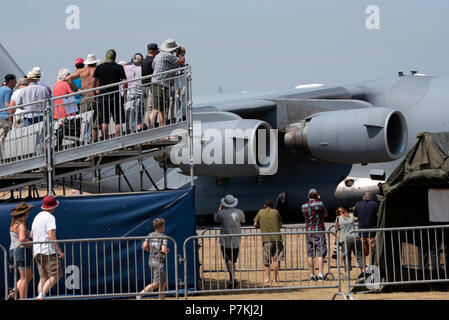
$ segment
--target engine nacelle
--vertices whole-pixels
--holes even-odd
[[[194,169],[194,176],[208,176],[225,178],[247,176],[270,175],[277,173],[277,147],[278,140],[277,131],[273,130],[267,122],[259,120],[245,119],[231,119],[233,120],[204,122],[194,120],[193,137]],[[189,161],[184,157],[184,161],[179,162],[171,159],[172,163],[181,168],[184,173],[188,174],[190,171]],[[173,149],[178,159],[181,158],[181,151],[185,155],[190,148],[186,145],[180,150]]]
[[[306,153],[316,159],[348,164],[359,163],[375,163],[396,160],[405,154],[407,143],[407,127],[405,119],[401,112],[385,108],[374,107],[365,109],[352,109],[326,112],[313,115],[298,125],[296,129],[292,129],[285,134],[284,139],[285,145],[291,149]]]

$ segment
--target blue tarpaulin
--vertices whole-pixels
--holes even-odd
[[[166,235],[172,237],[177,244],[178,256],[183,256],[183,244],[185,239],[196,234],[194,200],[194,187],[180,190],[146,193],[83,196],[81,197],[56,197],[60,204],[54,214],[57,226],[56,234],[59,240],[72,239],[126,237],[136,237],[145,236],[154,230],[151,222],[158,216],[166,220]],[[67,277],[62,277],[52,293],[71,295],[98,293],[136,292],[142,290],[144,285],[149,283],[148,254],[141,251],[142,241],[131,241],[122,240],[111,242],[98,242],[61,246],[66,252],[65,261],[61,260],[64,271],[72,276],[73,266],[79,267],[81,280],[80,288],[66,288]],[[0,224],[4,231],[0,233],[0,243],[8,250],[10,245],[9,226],[11,221],[10,212],[18,202],[9,202],[0,206]],[[176,281],[174,263],[174,245],[169,241],[170,252],[167,263],[169,288],[174,290]],[[31,210],[27,223],[30,230],[34,217],[40,212],[41,200],[25,201],[36,206]],[[194,285],[194,263],[189,263],[187,284]],[[184,280],[184,265],[178,264],[179,280]],[[4,297],[4,281],[0,281],[0,297]],[[12,286],[13,274],[9,274],[9,285]],[[37,286],[38,276],[36,272],[34,280]],[[194,261],[194,256],[186,258]],[[90,266],[88,261],[90,256]]]

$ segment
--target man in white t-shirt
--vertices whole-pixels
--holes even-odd
[[[40,277],[38,288],[39,295],[38,295],[37,299],[43,299],[46,295],[54,286],[62,275],[62,267],[58,257],[64,260],[64,254],[57,243],[41,243],[53,240],[57,240],[56,235],[56,222],[53,214],[59,203],[54,197],[49,195],[44,198],[41,206],[42,210],[33,220],[31,231],[31,236],[34,242],[38,242],[33,245],[33,255],[37,264]]]

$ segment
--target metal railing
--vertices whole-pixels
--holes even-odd
[[[449,283],[449,257],[448,253],[449,235],[449,225],[442,225],[438,226],[427,226],[392,228],[356,229],[350,231],[353,236],[343,242],[343,253],[350,251],[355,256],[361,257],[358,264],[365,272],[353,282],[347,281],[348,298],[352,299],[351,288],[355,290],[378,290],[387,285],[399,285],[445,283]],[[347,265],[345,269],[347,275],[351,273],[349,266],[349,254],[345,254],[345,261]],[[367,241],[363,239],[372,239],[372,242]]]
[[[74,93],[42,100],[38,100],[4,109],[10,113],[9,119],[1,119],[4,135],[0,140],[1,164],[14,163],[29,159],[46,159],[51,165],[51,158],[67,150],[72,151],[86,146],[99,144],[107,140],[117,139],[153,130],[154,132],[161,128],[183,123],[187,124],[191,118],[191,109],[192,103],[190,66],[164,72]],[[83,96],[79,101],[74,100],[76,95]],[[160,78],[164,79],[156,81],[154,77]]]
[[[3,277],[4,283],[3,281],[4,289],[4,295],[5,299],[7,298],[8,294],[8,287],[9,283],[8,272],[8,253],[4,246],[0,245],[0,272],[3,272]]]
[[[327,240],[323,248],[328,252],[330,235],[336,237],[334,233],[327,231],[317,231],[311,232],[297,231],[295,232],[265,233],[257,233],[247,232],[242,234],[226,235],[199,235],[191,237],[185,240],[183,248],[184,256],[190,255],[199,263],[194,263],[194,286],[190,288],[185,288],[185,299],[191,294],[217,293],[218,292],[267,291],[293,289],[322,288],[334,288],[338,291],[333,296],[334,300],[337,295],[342,295],[346,300],[346,296],[341,292],[340,268],[337,264],[337,277],[333,276],[327,264],[323,264],[323,281],[316,281],[309,270],[307,254],[307,236],[316,235],[321,235]],[[274,259],[278,262],[278,277],[276,283],[271,276],[268,282],[265,282],[265,269],[263,241],[263,236],[281,236],[283,245],[276,243],[276,251],[282,247],[283,254],[279,259],[268,256],[270,267]],[[239,238],[240,242],[238,254],[232,251],[226,255],[236,255],[235,269],[233,273],[236,281],[231,281],[231,276],[219,241],[229,238]],[[187,277],[188,264],[193,261],[184,261],[184,278]],[[309,249],[314,251],[318,248],[314,245]],[[315,269],[319,263],[315,260]]]
[[[178,274],[178,251],[176,241],[169,236],[161,237],[154,236],[150,239],[167,239],[170,252],[166,255],[163,264],[166,270],[153,270],[149,265],[149,258],[142,248],[142,244],[149,236],[144,237],[110,238],[61,240],[54,241],[22,243],[21,247],[32,243],[35,257],[30,260],[26,258],[24,262],[25,268],[31,268],[33,279],[28,279],[25,272],[25,281],[30,283],[28,287],[28,297],[36,298],[42,289],[39,285],[40,274],[56,278],[55,284],[44,299],[72,299],[95,298],[134,297],[148,295],[172,295],[177,299],[179,295]],[[154,281],[154,277],[161,276],[161,272],[165,272],[167,281],[166,290],[141,293],[143,289]],[[55,246],[56,242],[64,254],[63,258],[57,255]],[[17,247],[14,253],[14,266],[17,264]],[[16,272],[14,278],[15,288],[19,279]],[[16,289],[15,297],[19,296]],[[54,254],[50,258],[48,254]],[[37,255],[40,251],[43,254]]]

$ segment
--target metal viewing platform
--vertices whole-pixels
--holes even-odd
[[[31,102],[5,109],[9,112],[9,125],[0,144],[0,192],[46,183],[48,192],[52,192],[55,181],[116,164],[119,171],[120,164],[132,160],[139,160],[168,153],[173,146],[181,141],[182,137],[192,139],[192,113],[191,70],[189,65],[181,68],[75,93]],[[193,186],[193,161],[191,161],[191,183]],[[175,130],[182,130],[183,134],[174,134]],[[81,99],[76,100],[75,95],[81,95]]]

